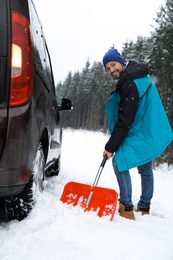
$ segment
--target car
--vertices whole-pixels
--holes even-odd
[[[62,129],[60,119],[60,110],[70,110],[72,106],[70,99],[62,98],[62,105],[58,105],[50,56],[41,23],[38,16],[36,9],[32,0],[0,0],[0,100],[0,199],[0,203],[7,215],[9,220],[16,219],[20,221],[27,217],[35,204],[37,191],[43,189],[43,182],[46,176],[58,175],[60,169],[60,165],[62,138]]]

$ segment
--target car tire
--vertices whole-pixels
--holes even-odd
[[[36,201],[36,198],[38,190],[41,191],[43,190],[44,171],[45,163],[45,158],[43,149],[41,143],[38,148],[34,162],[34,166],[33,169],[34,171],[29,181],[26,185],[24,189],[19,195],[15,196],[14,196],[9,197],[11,198],[5,199],[5,209],[8,216],[9,220],[12,220],[16,219],[20,221],[27,217],[28,215],[32,209]]]
[[[45,176],[47,177],[58,176],[60,170],[61,156],[57,157],[59,158],[54,158],[46,165],[45,170]]]

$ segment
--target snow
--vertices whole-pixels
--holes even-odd
[[[45,189],[43,193],[39,193],[36,205],[27,218],[20,222],[15,220],[10,222],[0,221],[0,260],[48,260],[93,260],[97,259],[102,260],[125,260],[138,259],[142,260],[146,259],[151,260],[173,260],[173,208],[172,204],[173,192],[173,167],[168,168],[167,164],[162,165],[158,168],[154,169],[155,185],[155,190],[152,202],[150,215],[141,216],[141,214],[135,212],[135,221],[126,219],[119,216],[117,211],[112,222],[108,216],[100,218],[92,211],[86,212],[79,206],[68,205],[60,200],[65,184],[71,181],[74,181],[92,185],[99,167],[102,160],[102,153],[109,136],[99,132],[93,132],[78,130],[64,129],[63,134],[63,141],[61,170],[59,176],[50,178],[45,181]],[[104,168],[98,186],[114,189],[119,192],[117,182],[113,170],[111,160],[108,160]],[[140,177],[136,170],[132,168],[131,173],[133,188],[133,201],[136,207],[140,194]]]

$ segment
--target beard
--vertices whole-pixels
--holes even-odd
[[[120,78],[123,72],[123,70],[118,69],[116,70],[115,70],[110,74],[113,79],[115,79],[115,80]]]

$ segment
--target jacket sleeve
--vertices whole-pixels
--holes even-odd
[[[135,118],[136,113],[138,108],[139,96],[139,94],[136,86],[134,82],[132,81],[121,87],[119,92],[120,96],[120,106],[118,114],[118,119],[113,132],[109,140],[105,146],[105,150],[106,150],[112,153],[116,152],[118,148],[121,144],[126,136]]]

